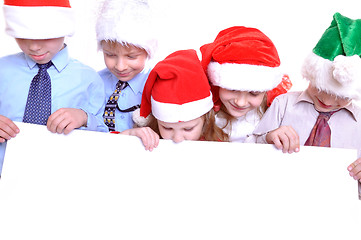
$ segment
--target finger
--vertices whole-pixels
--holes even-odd
[[[279,138],[273,138],[272,141],[275,146],[278,150],[282,150],[283,148],[282,142],[281,142]]]
[[[282,149],[283,153],[285,153],[289,152],[290,148],[290,141],[288,137],[285,133],[281,133],[279,137],[282,145]]]
[[[352,163],[346,168],[350,171],[358,165],[361,164],[361,158],[358,159]]]
[[[289,146],[288,153],[298,152],[299,150],[300,145],[299,141],[299,137],[297,133],[291,128],[290,130],[285,133],[287,137],[289,142]]]
[[[0,121],[0,137],[3,137],[7,139],[7,141],[9,137],[15,137],[20,131],[18,127],[16,126],[14,122],[7,118],[3,117]]]

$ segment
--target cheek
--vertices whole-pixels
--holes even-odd
[[[262,103],[264,98],[264,95],[260,95],[262,96],[258,96],[254,98],[249,101],[251,106],[254,108],[258,108]]]

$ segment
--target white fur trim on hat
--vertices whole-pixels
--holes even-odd
[[[105,1],[100,9],[99,15],[96,24],[96,33],[99,49],[101,49],[101,41],[114,41],[124,45],[132,45],[144,49],[148,54],[149,59],[153,57],[158,45],[158,41],[157,41],[152,23],[152,13],[146,0],[109,0]]]
[[[200,117],[211,110],[213,106],[212,95],[210,92],[210,96],[202,99],[182,104],[165,103],[154,100],[151,96],[151,101],[152,113],[155,118],[161,121],[170,123],[181,122],[189,121]]]
[[[221,64],[213,61],[208,64],[207,73],[209,78],[212,84],[219,87],[231,90],[246,91],[257,91],[261,92],[268,91],[276,87],[282,80],[283,74],[280,73],[279,67],[269,67],[257,65],[242,64],[232,63],[225,63]]]
[[[132,115],[132,119],[135,124],[139,127],[145,127],[149,124],[150,120],[150,116],[149,114],[146,118],[141,116],[140,115],[140,108],[139,108],[134,111],[133,111]]]
[[[14,38],[35,39],[47,39],[64,37],[73,35],[75,30],[75,17],[72,8],[62,7],[54,7],[50,6],[42,7],[24,7],[3,5],[3,7],[6,26],[6,33]]]
[[[302,67],[302,76],[317,88],[328,93],[344,98],[348,98],[356,100],[361,100],[361,60],[359,56],[355,55],[350,57],[341,55],[336,57],[333,61],[323,58],[311,52],[306,58]]]

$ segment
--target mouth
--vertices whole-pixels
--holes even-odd
[[[128,72],[126,73],[119,72],[118,71],[117,76],[122,78],[127,77],[132,73]]]
[[[40,61],[44,59],[46,57],[47,53],[39,55],[30,55],[31,57],[32,58],[36,61]]]
[[[233,108],[237,111],[243,111],[247,109],[247,107],[240,107],[232,103],[229,104],[233,107],[231,108]]]
[[[328,105],[324,104],[321,100],[317,98],[318,102],[318,103],[321,107],[325,109],[329,109],[333,107],[332,105]]]

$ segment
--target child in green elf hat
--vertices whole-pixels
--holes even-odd
[[[290,153],[299,150],[299,145],[347,148],[358,149],[360,158],[361,152],[361,107],[357,104],[361,99],[361,19],[353,20],[336,12],[330,27],[324,33],[314,49],[305,60],[302,69],[302,76],[309,81],[309,87],[303,92],[290,92],[276,98],[261,120],[259,124],[253,133],[256,137],[258,143],[273,143],[277,148]],[[361,160],[356,160],[349,168],[350,174],[357,179],[361,179]]]

